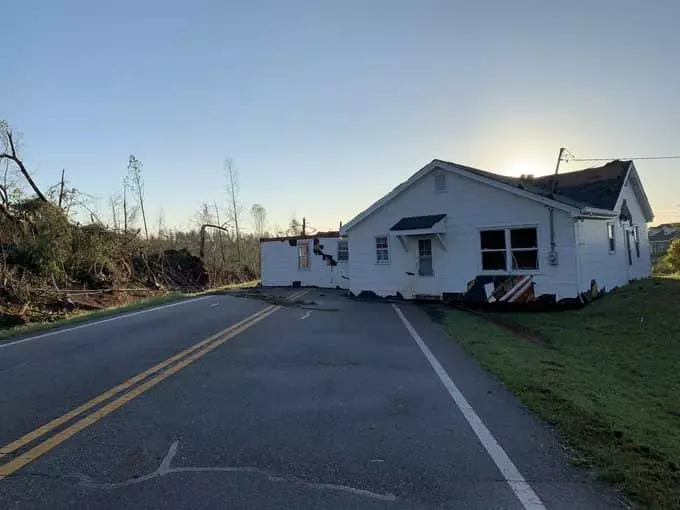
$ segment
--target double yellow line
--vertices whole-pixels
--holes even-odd
[[[6,463],[0,466],[0,481],[43,455],[79,432],[103,418],[190,364],[280,309],[282,305],[270,305],[235,324],[200,342],[97,396],[74,409],[26,434],[20,438],[0,448],[0,459],[13,453],[73,419],[108,401],[108,403]],[[292,301],[310,291],[306,289],[288,296],[287,301]],[[114,400],[108,400],[118,395]]]

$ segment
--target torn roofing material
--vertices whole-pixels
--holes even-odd
[[[340,237],[340,233],[337,231],[329,231],[327,232],[318,232],[313,234],[301,235],[284,236],[272,237],[264,237],[260,238],[260,242],[282,241],[299,240],[309,240],[317,238],[336,238]]]
[[[631,162],[615,160],[601,167],[587,169],[568,173],[558,174],[556,179],[552,176],[544,176],[534,179],[533,184],[545,190],[550,191],[555,181],[555,193],[592,207],[609,210],[613,210],[617,202]]]
[[[428,229],[447,216],[444,214],[438,214],[436,215],[428,215],[408,217],[401,218],[395,225],[390,228],[391,231],[411,230]]]

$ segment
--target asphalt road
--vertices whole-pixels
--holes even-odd
[[[224,295],[208,297],[68,330],[0,348],[0,508],[195,509],[204,508],[361,509],[622,509],[617,493],[594,482],[591,474],[570,464],[568,453],[549,428],[533,417],[502,385],[483,371],[416,305],[353,301],[334,291],[310,290],[295,303],[282,300],[299,289],[268,290],[278,298],[262,300]]]

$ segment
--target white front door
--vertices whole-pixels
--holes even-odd
[[[436,276],[434,272],[434,259],[433,240],[430,236],[426,238],[416,238],[414,244],[416,260],[415,285],[415,294],[425,296],[430,295],[438,295]]]

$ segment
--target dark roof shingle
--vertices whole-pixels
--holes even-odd
[[[613,210],[620,194],[631,161],[623,161],[615,160],[601,167],[587,169],[578,171],[559,174],[556,179],[555,193],[568,197],[578,202],[602,209]],[[547,191],[552,190],[554,175],[534,178],[534,184]]]

